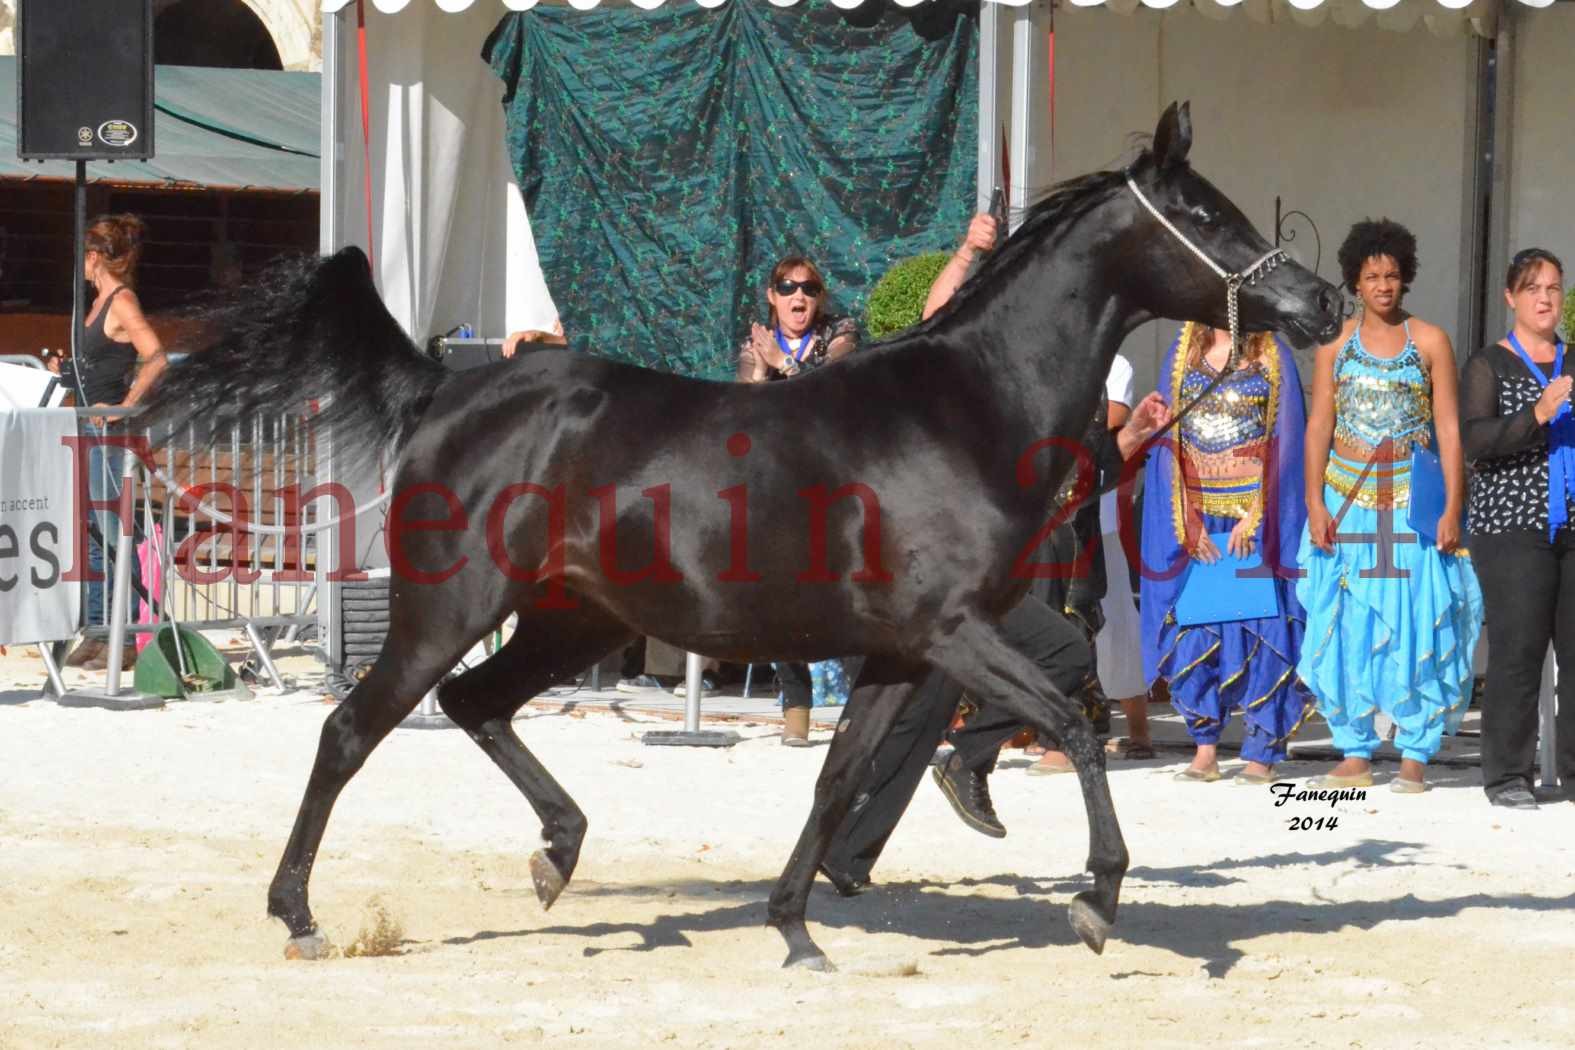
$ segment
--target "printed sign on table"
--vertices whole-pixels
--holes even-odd
[[[70,409],[11,409],[0,404],[0,645],[68,639],[77,629],[80,584],[64,579],[72,564],[74,537],[72,447],[64,441],[76,435],[75,415]]]

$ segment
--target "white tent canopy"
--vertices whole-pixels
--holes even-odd
[[[1070,5],[1080,7],[1106,6],[1124,14],[1144,7],[1161,11],[1187,5],[1212,18],[1226,18],[1237,12],[1250,19],[1264,23],[1284,18],[1306,25],[1321,25],[1327,20],[1345,27],[1356,27],[1374,18],[1382,28],[1404,31],[1421,22],[1435,33],[1444,34],[1463,31],[1467,26],[1483,37],[1495,36],[1498,11],[1505,0],[1066,0]],[[374,7],[384,14],[396,14],[412,6],[430,2],[446,13],[462,12],[478,5],[484,8],[527,11],[544,1],[587,11],[602,6],[604,0],[371,0]],[[729,0],[605,0],[610,7],[631,5],[650,10],[672,3],[692,2],[707,8],[720,7]],[[335,13],[355,0],[323,0],[323,11]],[[838,8],[858,8],[865,0],[831,0]],[[1525,5],[1538,8],[1550,6],[1556,0],[1516,0]],[[1027,6],[1033,0],[992,0],[1012,7]],[[913,7],[928,0],[893,0],[900,6]],[[796,5],[800,0],[769,0],[782,8]]]

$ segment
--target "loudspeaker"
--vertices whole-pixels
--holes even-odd
[[[152,0],[20,0],[18,34],[18,155],[25,160],[150,159],[154,154]]]

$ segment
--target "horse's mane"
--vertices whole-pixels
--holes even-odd
[[[1123,182],[1128,170],[1150,154],[1144,148],[1128,166],[1092,172],[1053,184],[1028,205],[1025,219],[958,290],[947,304],[927,321],[907,330],[891,342],[900,341],[903,336],[924,334],[939,320],[966,303],[984,287],[993,283],[994,274],[1012,266],[1037,243],[1046,228],[1072,221],[1102,201],[1109,189]]]

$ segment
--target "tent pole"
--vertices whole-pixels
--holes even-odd
[[[1460,259],[1459,265],[1460,297],[1457,319],[1456,356],[1461,360],[1485,340],[1487,304],[1493,301],[1492,274],[1489,222],[1496,205],[1493,200],[1494,182],[1491,160],[1495,136],[1493,43],[1481,38],[1471,40],[1473,69],[1464,140]]]
[[[979,92],[978,119],[978,155],[976,212],[987,210],[994,187],[1001,182],[1001,129],[1003,125],[999,88],[1002,71],[1009,68],[1010,54],[1006,45],[1008,9],[1002,4],[987,0],[980,7],[980,21],[978,86]]]
[[[340,23],[342,12],[322,13],[322,55],[320,116],[321,122],[321,141],[328,147],[321,150],[319,207],[320,252],[330,255],[342,245],[340,208],[343,142],[343,123],[340,119],[341,84],[339,79],[342,68]]]
[[[1050,185],[1049,159],[1050,54],[1051,0],[1033,0],[1027,6],[1012,8],[1012,76],[1010,158],[1011,163],[1010,210],[1012,229],[1020,223],[1035,191]]]
[[[1504,325],[1505,315],[1494,274],[1501,273],[1511,254],[1511,229],[1513,210],[1513,181],[1511,170],[1515,116],[1515,84],[1519,55],[1518,27],[1519,21],[1519,4],[1504,4],[1499,13],[1494,50],[1495,58],[1492,139],[1492,165],[1488,209],[1487,260],[1482,278],[1487,285],[1484,291],[1484,332],[1496,331]]]
[[[341,12],[322,14],[322,68],[320,78],[321,127],[319,221],[321,254],[333,254],[343,243],[341,208],[343,168],[343,123],[340,118],[342,57]],[[341,667],[345,658],[343,636],[339,629],[341,584],[334,579],[334,570],[353,570],[356,566],[338,566],[333,563],[340,549],[340,527],[336,524],[317,539],[316,571],[317,617],[319,637],[325,640],[329,668]],[[331,486],[338,481],[331,434],[325,431],[318,435],[315,484]]]

